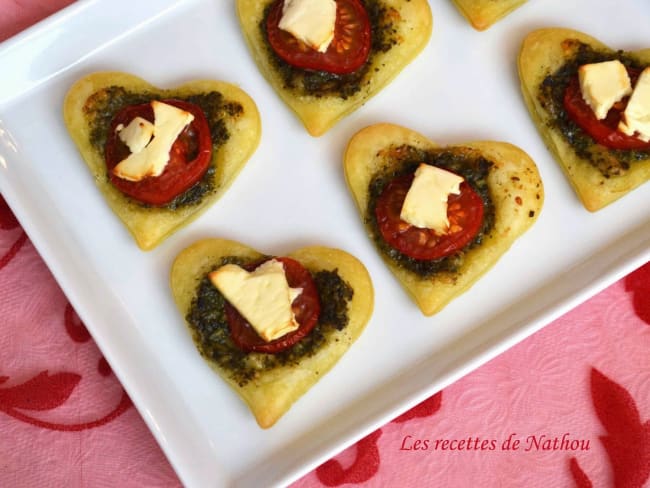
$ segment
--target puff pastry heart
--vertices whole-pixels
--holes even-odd
[[[360,107],[398,75],[417,55],[426,45],[430,37],[432,28],[432,14],[427,0],[360,0],[373,12],[369,17],[378,19],[373,23],[386,35],[382,42],[373,42],[370,57],[364,68],[360,68],[359,74],[353,84],[358,86],[358,90],[346,94],[309,92],[303,89],[301,69],[294,71],[290,83],[283,77],[288,65],[280,61],[269,46],[263,26],[267,9],[276,0],[236,0],[237,11],[241,27],[250,51],[262,74],[289,108],[294,111],[312,136],[321,136],[341,119]]]
[[[177,230],[197,217],[223,195],[259,144],[261,129],[260,117],[255,103],[244,91],[229,83],[211,80],[196,80],[171,89],[158,88],[133,75],[119,72],[96,72],[88,75],[79,80],[71,87],[66,96],[63,109],[64,120],[69,133],[90,171],[96,184],[113,212],[117,215],[135,239],[138,246],[144,250],[152,249]],[[209,189],[197,202],[181,205],[158,207],[147,206],[136,202],[115,188],[109,180],[105,163],[103,142],[106,138],[107,127],[110,120],[124,105],[119,101],[137,98],[141,104],[143,100],[178,98],[182,99],[211,93],[216,92],[222,94],[221,105],[217,109],[221,127],[211,127],[211,132],[218,132],[222,141],[216,141],[214,135],[211,167],[202,180]],[[225,132],[229,136],[223,141]]]
[[[296,360],[278,360],[270,367],[265,367],[264,363],[269,360],[275,361],[273,354],[255,353],[231,353],[232,339],[224,339],[226,346],[220,341],[212,342],[218,333],[220,338],[229,337],[227,332],[199,330],[199,321],[191,318],[201,284],[209,273],[226,258],[252,262],[258,261],[264,255],[249,247],[234,241],[219,239],[206,239],[197,242],[181,252],[174,261],[171,271],[170,280],[173,297],[198,350],[213,370],[241,397],[251,410],[260,427],[269,428],[290,409],[291,405],[332,368],[361,334],[372,314],[374,294],[369,274],[361,262],[351,255],[341,250],[317,246],[301,248],[287,255],[301,263],[313,276],[320,272],[337,270],[338,276],[352,288],[352,296],[347,302],[348,324],[340,330],[327,324],[324,297],[328,294],[319,288],[321,299],[321,312],[318,325],[309,335],[294,347],[310,347],[300,343],[314,334],[322,334],[323,342],[313,349],[313,354],[298,355]],[[228,368],[223,365],[230,354],[249,369],[246,374]],[[217,320],[221,324],[216,328],[228,326]],[[223,304],[212,308],[218,313],[218,308]]]
[[[383,123],[366,127],[353,136],[348,144],[344,157],[344,168],[348,186],[353,196],[367,232],[388,268],[412,297],[425,315],[433,315],[453,299],[468,289],[499,260],[510,247],[537,219],[543,205],[544,189],[536,165],[526,153],[517,147],[503,142],[482,141],[441,148],[424,136],[404,127]],[[466,161],[477,161],[481,158],[490,163],[484,179],[492,210],[485,212],[491,214],[492,224],[483,232],[482,241],[442,260],[449,260],[427,270],[428,263],[401,257],[390,250],[378,231],[372,194],[383,187],[397,174],[401,174],[423,162],[435,165],[443,156],[446,161],[456,161],[460,173]],[[384,185],[378,178],[385,179]]]
[[[650,49],[627,53],[615,51],[589,35],[574,30],[561,28],[547,28],[531,32],[524,40],[518,57],[518,67],[523,97],[533,120],[545,143],[563,170],[585,208],[590,211],[597,211],[618,199],[650,179],[650,151],[612,150],[595,143],[593,139],[568,118],[560,99],[570,77],[574,76],[579,65],[620,58],[624,64],[638,68],[650,66]]]

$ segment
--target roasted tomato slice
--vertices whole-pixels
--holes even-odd
[[[376,202],[375,213],[379,229],[382,236],[389,245],[407,256],[419,260],[431,260],[441,258],[451,254],[467,245],[478,233],[482,225],[484,208],[483,202],[481,198],[465,180],[460,186],[460,195],[450,194],[448,200],[448,219],[450,223],[449,233],[441,235],[430,229],[416,227],[401,219],[400,215],[404,200],[414,178],[413,173],[397,177],[386,186]]]
[[[598,120],[590,107],[583,99],[577,74],[570,82],[565,92],[563,101],[565,109],[572,120],[599,144],[612,149],[643,150],[650,150],[650,142],[645,142],[634,136],[629,136],[618,130],[618,125],[627,102],[627,98],[616,104],[608,113],[606,119]],[[633,85],[640,74],[639,70],[627,69]]]
[[[140,181],[136,182],[123,179],[113,174],[113,168],[130,154],[129,148],[122,142],[117,133],[116,128],[119,124],[128,125],[134,117],[139,116],[153,122],[154,118],[153,109],[149,103],[127,106],[117,113],[111,123],[105,149],[105,160],[111,183],[120,191],[140,202],[155,206],[164,206],[187,190],[203,177],[209,166],[212,154],[212,143],[209,125],[202,109],[197,105],[184,101],[168,99],[162,101],[194,114],[194,120],[183,130],[170,149],[170,159],[162,174],[156,177],[147,177]]]
[[[280,58],[292,66],[303,69],[329,72],[337,74],[345,74],[353,72],[360,68],[368,59],[371,45],[371,35],[369,18],[364,6],[357,0],[336,0],[337,10],[334,37],[326,52],[321,53],[297,39],[291,34],[279,28],[279,23],[282,15],[284,0],[277,0],[272,6],[267,19],[267,26],[268,40],[272,48]]]
[[[320,301],[318,291],[309,271],[296,260],[285,257],[276,257],[275,259],[282,262],[289,286],[293,288],[302,288],[302,292],[292,303],[293,312],[300,327],[296,330],[285,335],[275,340],[268,342],[261,338],[249,323],[233,306],[226,302],[225,311],[227,321],[233,341],[237,347],[247,352],[278,353],[294,345],[308,334],[314,327],[318,320],[320,312]],[[263,261],[246,268],[251,271],[264,262]]]

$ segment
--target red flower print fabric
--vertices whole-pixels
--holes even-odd
[[[626,289],[632,296],[635,313],[648,325],[650,325],[650,263],[647,263],[635,272],[631,274],[625,279]]]

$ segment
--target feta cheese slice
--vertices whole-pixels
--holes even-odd
[[[644,69],[637,81],[636,85],[625,110],[622,115],[622,119],[618,127],[620,131],[630,136],[635,134],[640,139],[645,142],[650,142],[650,67]]]
[[[336,2],[332,0],[284,0],[283,13],[279,23],[279,28],[289,33],[309,46],[322,53],[326,52],[334,36],[336,17]]]
[[[264,340],[268,342],[283,336],[299,328],[291,307],[293,301],[302,292],[302,288],[290,288],[287,281],[283,264],[275,259],[270,259],[251,272],[233,264],[228,264],[221,267],[209,274],[209,278],[213,284],[249,323]]]
[[[599,121],[606,118],[608,112],[613,105],[632,92],[631,83],[625,66],[618,60],[582,65],[578,70],[581,92],[584,100],[591,108]]]
[[[112,172],[119,177],[131,181],[139,181],[149,176],[159,176],[164,170],[169,160],[169,154],[172,146],[176,139],[182,131],[194,118],[192,114],[174,106],[157,101],[151,101],[154,113],[153,137],[147,146],[138,152],[132,152],[129,156],[114,167]]]
[[[449,194],[460,194],[460,184],[465,180],[460,176],[437,167],[422,163],[417,169],[413,181],[404,201],[400,215],[401,219],[419,228],[429,228],[440,234],[447,234],[450,225],[447,216],[447,203]]]
[[[154,130],[154,125],[146,119],[139,117],[135,117],[125,128],[121,123],[117,128],[118,136],[130,150],[133,153],[138,153],[147,146],[153,136]]]

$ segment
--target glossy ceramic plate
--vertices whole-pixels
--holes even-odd
[[[632,50],[650,46],[647,27],[650,5],[646,0],[624,0],[613,7],[609,0],[534,0],[481,34],[470,27],[449,1],[431,1],[435,29],[428,47],[391,85],[321,138],[312,138],[261,77],[244,44],[232,2],[225,0],[151,1],[99,0],[80,2],[0,46],[0,189],[112,366],[183,481],[190,487],[282,485],[291,482],[340,450],[509,347],[650,258],[650,185],[645,185],[594,215],[585,211],[539,137],[521,98],[515,60],[524,35],[534,28],[556,25],[587,31],[612,46]],[[308,243],[339,247],[359,257],[370,271],[376,290],[376,308],[365,333],[331,372],[316,385],[270,430],[260,430],[245,405],[200,359],[172,301],[167,277],[173,257],[191,242],[210,235],[235,239],[268,253],[284,253]],[[443,144],[481,139],[510,141],[527,151],[538,164],[546,189],[546,204],[538,221],[481,281],[437,315],[425,318],[383,265],[365,234],[342,176],[342,155],[349,137],[363,126],[382,121],[408,126]],[[141,252],[103,200],[65,129],[61,114],[63,97],[74,80],[96,70],[125,70],[167,88],[195,78],[215,78],[238,84],[256,100],[262,116],[263,131],[261,145],[225,196],[199,219],[151,252]]]

